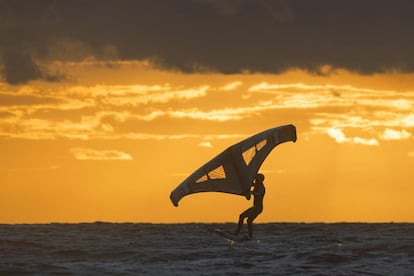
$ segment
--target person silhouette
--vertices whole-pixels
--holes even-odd
[[[245,218],[247,218],[248,232],[248,239],[252,239],[253,235],[253,227],[252,223],[256,218],[263,210],[263,200],[265,193],[265,187],[263,182],[265,178],[264,175],[259,173],[255,178],[252,185],[254,188],[251,193],[254,197],[253,207],[249,208],[240,214],[238,224],[236,229],[235,234],[239,234],[242,228]],[[250,200],[250,195],[249,198]]]

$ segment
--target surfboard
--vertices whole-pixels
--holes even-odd
[[[247,241],[250,240],[248,236],[244,234],[235,234],[228,231],[226,231],[219,229],[214,229],[214,232],[220,236],[232,241],[235,242]]]

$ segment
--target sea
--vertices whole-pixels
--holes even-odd
[[[142,223],[113,223],[98,222],[94,223],[66,224],[59,223],[45,224],[0,224],[0,275],[190,275],[414,275],[414,223],[277,223],[255,224],[253,240],[248,241],[234,242],[217,235],[213,229],[234,230],[236,225],[231,223],[150,224]]]

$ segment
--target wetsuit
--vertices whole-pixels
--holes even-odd
[[[236,233],[240,233],[240,231],[242,227],[244,219],[247,217],[247,223],[248,227],[249,237],[251,239],[253,234],[252,223],[255,218],[263,211],[263,200],[265,193],[265,188],[263,184],[263,182],[260,182],[256,181],[253,191],[251,191],[254,197],[254,201],[253,206],[242,213],[240,214],[239,219],[238,226],[236,232]]]

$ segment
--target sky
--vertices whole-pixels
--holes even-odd
[[[169,199],[170,192],[195,170],[231,145],[260,131],[287,124],[294,124],[297,129],[297,142],[278,145],[266,159],[260,171],[265,174],[266,193],[263,213],[255,220],[259,222],[414,222],[414,172],[414,35],[413,1],[329,1],[218,0],[60,1],[0,1],[0,223],[91,222],[95,221],[168,223],[195,222],[236,222],[240,213],[253,204],[244,197],[221,193],[199,193],[184,197],[176,208]]]

